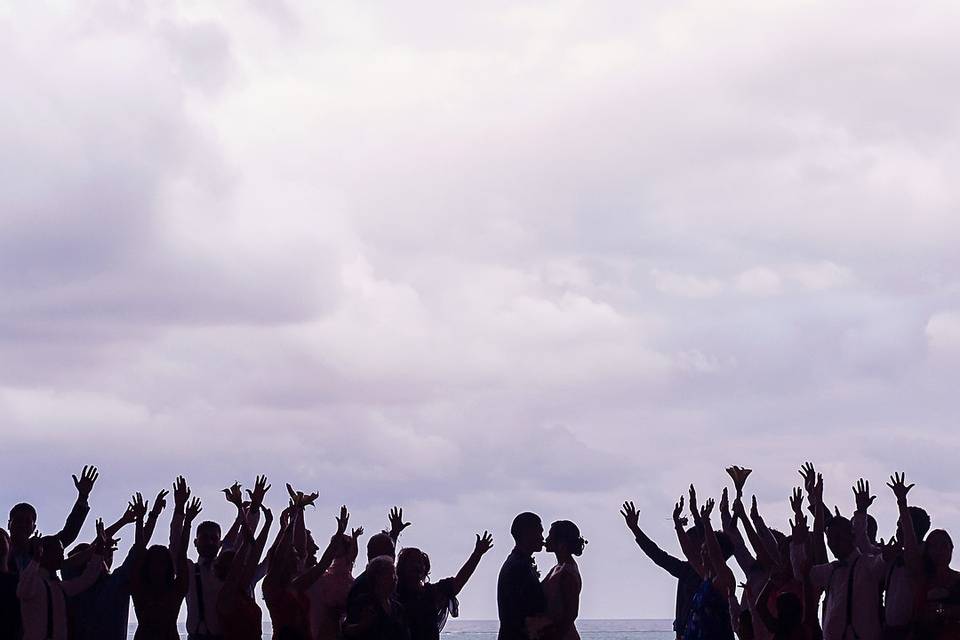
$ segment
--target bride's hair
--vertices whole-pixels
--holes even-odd
[[[551,528],[552,532],[559,542],[565,543],[573,556],[581,556],[588,541],[583,538],[577,525],[570,521],[566,520],[562,520],[552,523]]]

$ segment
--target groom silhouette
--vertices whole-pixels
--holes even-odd
[[[538,572],[532,555],[544,548],[543,527],[541,520],[535,513],[525,512],[517,515],[510,528],[516,545],[503,564],[498,579],[497,593],[498,611],[500,624],[498,636],[498,640],[529,640],[526,624],[526,619],[545,612],[545,599]]]

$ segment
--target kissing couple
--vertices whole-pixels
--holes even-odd
[[[587,541],[583,539],[577,526],[572,521],[562,520],[553,523],[545,541],[543,524],[539,516],[527,511],[516,516],[510,529],[516,545],[503,564],[498,578],[497,595],[499,622],[498,640],[580,640],[575,623],[578,616],[582,582],[576,558],[582,554]],[[556,564],[542,581],[532,554],[545,551],[555,554]]]

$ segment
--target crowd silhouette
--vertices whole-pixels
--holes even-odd
[[[61,531],[49,536],[36,532],[37,510],[26,502],[11,507],[7,530],[0,529],[0,640],[125,640],[131,601],[136,617],[135,640],[179,640],[178,619],[185,604],[189,640],[261,640],[265,613],[254,596],[259,584],[275,640],[438,640],[448,616],[458,616],[457,598],[494,542],[489,532],[477,533],[469,556],[454,576],[432,581],[429,555],[416,547],[397,549],[401,533],[410,525],[396,506],[388,512],[389,528],[367,539],[365,569],[353,576],[363,528],[348,529],[350,515],[344,506],[335,518],[337,527],[322,551],[305,523],[304,513],[319,497],[289,486],[273,542],[274,514],[264,503],[272,485],[261,475],[246,493],[238,482],[221,491],[237,513],[225,535],[217,522],[197,521],[203,507],[182,476],[174,481],[168,544],[150,544],[170,493],[162,489],[151,502],[136,492],[117,521],[108,526],[98,518],[94,540],[75,544],[89,511],[88,499],[99,476],[96,467],[86,467],[73,480],[78,495]],[[823,477],[809,462],[799,469],[804,482],[789,498],[792,515],[787,533],[767,526],[754,497],[747,512],[743,490],[751,471],[741,467],[727,468],[734,489],[699,503],[694,485],[674,506],[672,517],[683,558],[666,553],[644,533],[634,502],[625,502],[620,513],[643,553],[677,580],[674,632],[681,640],[931,640],[960,639],[960,574],[950,568],[954,544],[946,530],[931,530],[928,513],[907,500],[913,486],[897,473],[887,483],[899,509],[895,535],[878,539],[878,524],[868,511],[876,499],[865,479],[855,483],[852,516],[823,504]],[[579,640],[577,621],[582,583],[577,560],[587,545],[575,523],[565,520],[554,521],[545,536],[540,516],[527,511],[516,516],[510,529],[515,544],[501,567],[497,585],[499,640]],[[135,542],[118,566],[113,566],[119,531],[132,524]],[[544,550],[555,555],[556,563],[541,580],[533,555]],[[731,557],[745,578],[740,584],[729,564]],[[719,530],[712,524],[715,509],[719,514]]]

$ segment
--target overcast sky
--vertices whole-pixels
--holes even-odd
[[[674,582],[642,557],[616,510],[633,497],[651,536],[676,551],[669,518],[673,502],[689,481],[717,496],[729,463],[754,467],[750,485],[773,524],[784,522],[798,465],[809,457],[825,471],[828,501],[852,510],[851,484],[860,474],[874,480],[882,536],[893,530],[893,499],[881,480],[904,469],[936,525],[960,532],[956,377],[960,369],[960,61],[960,6],[956,2],[662,1],[451,2],[444,0],[233,2],[11,2],[0,4],[0,285],[0,431],[4,437],[0,505],[28,499],[38,506],[43,531],[58,528],[75,494],[69,476],[89,461],[102,467],[85,536],[97,515],[115,518],[132,490],[153,493],[183,472],[205,502],[204,515],[226,522],[230,511],[217,490],[265,471],[275,483],[267,502],[280,509],[285,480],[322,496],[309,525],[325,540],[342,501],[369,533],[386,525],[387,507],[400,503],[413,523],[402,539],[431,553],[435,578],[453,575],[472,548],[474,532],[489,528],[498,541],[461,597],[464,618],[495,618],[495,574],[509,547],[509,521],[521,509],[576,521],[590,542],[582,559],[582,617],[670,617]]]

